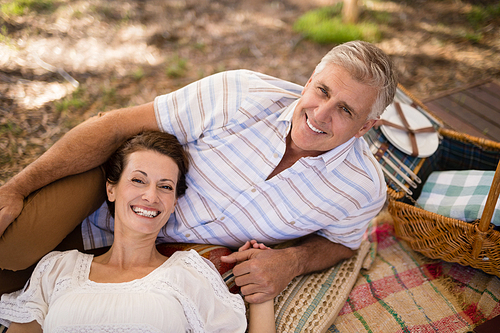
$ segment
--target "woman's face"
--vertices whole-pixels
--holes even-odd
[[[129,155],[119,181],[114,185],[107,183],[107,190],[108,198],[111,202],[115,202],[115,232],[120,231],[124,232],[129,231],[140,234],[157,235],[161,228],[165,225],[174,209],[176,202],[176,188],[179,170],[173,159],[167,156],[151,150],[141,150]]]

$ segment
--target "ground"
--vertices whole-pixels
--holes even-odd
[[[1,15],[0,24],[0,185],[35,159],[73,126],[100,112],[151,101],[159,94],[167,93],[202,77],[224,70],[246,68],[304,84],[320,59],[333,45],[318,45],[304,38],[292,29],[294,21],[307,10],[331,4],[333,0],[261,0],[245,1],[223,0],[91,0],[87,1],[53,0],[51,8],[27,10],[23,16]],[[423,99],[442,91],[483,80],[500,78],[500,30],[498,19],[474,24],[467,17],[475,5],[497,4],[491,0],[379,0],[375,1],[361,1],[363,10],[384,14],[385,20],[380,25],[383,38],[376,44],[391,56],[397,67],[400,83],[418,98]],[[7,4],[12,0],[0,0],[0,4]]]

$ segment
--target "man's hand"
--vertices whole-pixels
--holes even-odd
[[[109,112],[104,116],[93,117],[80,124],[68,132],[41,156],[0,188],[0,236],[4,233],[5,229],[15,220],[22,210],[24,198],[33,192],[59,179],[86,171],[96,167],[105,162],[108,157],[127,139],[146,130],[159,130],[154,110],[154,102]]]
[[[250,303],[261,303],[274,298],[283,290],[295,276],[299,275],[296,270],[297,264],[288,249],[262,249],[260,244],[247,242],[239,251],[227,256],[220,257],[222,261],[228,263],[238,263],[232,270],[235,277],[235,283],[241,287],[241,291],[244,296],[246,301]]]
[[[10,224],[18,217],[21,212],[23,208],[24,200],[24,196],[11,188],[10,189],[8,183],[1,187],[0,188],[0,237]]]
[[[312,234],[302,238],[294,246],[282,249],[270,249],[252,240],[241,247],[239,251],[227,256],[220,257],[223,262],[237,264],[233,269],[236,284],[241,287],[241,291],[248,303],[261,303],[273,298],[286,288],[291,281],[296,276],[326,269],[336,264],[341,260],[351,257],[356,252],[340,244],[334,243],[323,237]]]

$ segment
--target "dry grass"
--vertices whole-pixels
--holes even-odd
[[[209,74],[228,69],[247,68],[304,84],[318,61],[334,45],[319,45],[305,39],[293,30],[294,21],[307,11],[321,5],[332,5],[332,0],[231,1],[227,0],[148,0],[144,1],[92,0],[87,1],[43,0],[51,5],[43,8],[29,7],[19,16],[4,12],[0,18],[0,185],[36,158],[72,127],[98,112],[151,101],[156,95],[168,92]],[[373,15],[381,15],[385,19],[379,26],[383,38],[377,44],[393,58],[400,73],[401,83],[417,97],[424,98],[435,93],[486,78],[500,78],[500,31],[497,17],[484,19],[482,23],[471,23],[467,16],[481,3],[450,0],[416,1],[403,0],[399,1],[364,1],[365,5]],[[57,69],[62,69],[79,83],[78,88],[65,79]],[[12,0],[2,0],[0,4],[8,4]]]

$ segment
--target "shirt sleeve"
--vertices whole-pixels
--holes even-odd
[[[24,288],[18,291],[11,293],[2,295],[0,302],[0,311],[1,315],[0,322],[2,325],[9,326],[11,322],[20,323],[28,323],[36,320],[42,327],[48,311],[48,297],[52,292],[54,285],[50,280],[49,272],[53,271],[58,259],[61,257],[62,252],[51,252],[41,259],[34,270],[30,279],[26,284]]]
[[[183,279],[178,279],[177,283],[185,299],[184,302],[189,302],[189,310],[184,303],[186,317],[194,332],[245,332],[247,324],[246,319],[244,302],[240,295],[230,293],[220,274],[213,268],[195,251],[192,250],[187,253],[182,254],[179,276],[183,276]]]
[[[171,93],[156,97],[154,104],[156,119],[160,129],[176,136],[181,144],[192,142],[205,135],[204,133],[223,128],[228,125],[238,111],[248,91],[248,72],[240,70],[218,73],[195,82]]]
[[[341,244],[349,248],[354,250],[358,249],[370,222],[381,210],[384,206],[387,196],[387,188],[383,174],[380,165],[370,152],[364,140],[356,140],[354,151],[345,159],[352,165],[356,165],[356,170],[361,170],[366,176],[365,182],[361,183],[361,178],[355,177],[358,187],[367,192],[362,196],[359,195],[356,197],[361,207],[357,209],[352,208],[347,216],[337,223],[327,227],[318,231],[317,234],[326,238],[335,243]],[[352,195],[359,192],[353,187]],[[363,196],[366,199],[362,200]]]
[[[322,229],[317,232],[318,235],[326,238],[332,242],[335,243],[341,244],[353,250],[358,249],[362,241],[370,221],[378,214],[385,204],[385,195],[384,195],[367,207],[361,209],[341,222],[354,226],[351,228],[345,228],[349,231],[342,233],[335,227],[333,231],[328,228]]]

